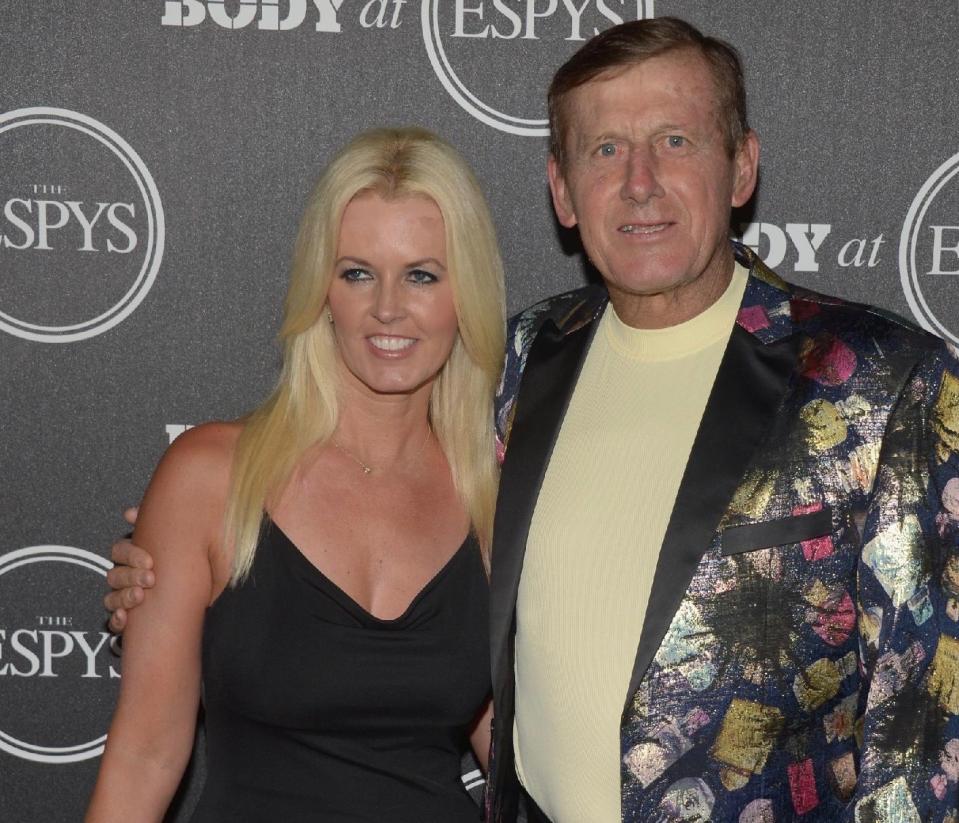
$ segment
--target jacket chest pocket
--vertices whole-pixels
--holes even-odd
[[[788,544],[800,543],[829,535],[832,530],[832,511],[830,506],[824,505],[821,509],[776,520],[726,527],[721,534],[721,554],[725,556]]]

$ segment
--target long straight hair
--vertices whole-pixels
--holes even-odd
[[[299,227],[280,335],[284,359],[278,381],[270,397],[247,417],[235,451],[225,521],[225,542],[234,548],[231,584],[236,586],[250,571],[266,511],[274,505],[307,448],[328,440],[337,426],[339,385],[335,337],[323,314],[332,277],[342,215],[349,202],[360,193],[373,192],[387,199],[418,195],[432,199],[444,219],[447,258],[459,331],[449,357],[433,385],[429,406],[430,422],[448,462],[457,493],[467,511],[487,568],[498,479],[492,403],[504,353],[505,302],[502,265],[487,204],[473,173],[452,147],[430,132],[417,128],[367,130],[355,138],[334,158],[313,189]]]

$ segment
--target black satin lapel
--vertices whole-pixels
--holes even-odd
[[[490,581],[491,658],[494,690],[501,686],[512,661],[508,659],[510,634],[529,527],[546,468],[583,363],[588,346],[598,322],[594,322],[563,337],[551,321],[539,333],[530,350],[516,401],[515,412],[505,460],[502,469],[495,516]]]
[[[712,542],[720,521],[779,408],[798,358],[798,334],[766,345],[737,325],[732,332],[687,463],[661,549],[626,700],[627,709],[665,635],[703,555]]]

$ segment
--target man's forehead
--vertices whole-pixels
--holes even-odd
[[[641,126],[655,128],[674,126],[712,126],[718,123],[721,105],[715,79],[707,61],[696,52],[686,50],[671,52],[607,72],[579,86],[569,94],[569,128],[579,136],[607,131],[619,121],[621,128]]]
[[[672,91],[676,93],[694,91],[698,100],[718,105],[718,89],[714,73],[708,60],[696,50],[689,48],[681,48],[662,53],[637,62],[609,69],[575,89],[574,94],[581,93],[580,98],[606,93],[613,94],[613,88],[628,89],[632,86],[649,84],[664,92]]]

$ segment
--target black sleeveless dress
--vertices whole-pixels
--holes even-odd
[[[206,712],[207,780],[193,819],[199,823],[231,823],[320,821],[332,823],[476,823],[482,814],[462,785],[459,762],[468,745],[468,726],[490,689],[488,638],[488,588],[476,540],[469,538],[396,620],[381,620],[368,613],[309,562],[275,524],[267,523],[249,578],[238,589],[227,588],[207,611],[203,641],[203,700]]]

